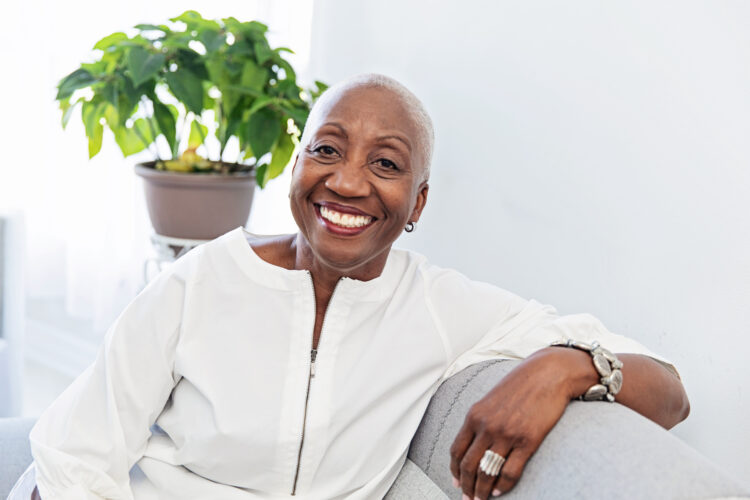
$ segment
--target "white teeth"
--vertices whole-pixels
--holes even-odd
[[[321,205],[320,210],[321,215],[327,220],[337,225],[350,228],[367,226],[373,219],[372,217],[359,215],[345,214],[332,210]]]

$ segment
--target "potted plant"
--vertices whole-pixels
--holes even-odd
[[[148,149],[154,160],[136,165],[136,172],[143,177],[149,214],[156,233],[165,236],[194,239],[210,239],[246,222],[256,182],[262,188],[271,179],[282,173],[292,156],[314,100],[327,86],[316,81],[316,88],[306,90],[297,85],[295,71],[283,55],[291,49],[271,48],[266,38],[267,26],[255,21],[241,22],[232,17],[209,21],[194,11],[187,11],[166,24],[138,24],[130,35],[123,32],[112,33],[95,43],[96,58],[93,62],[85,63],[60,81],[56,98],[62,111],[62,126],[66,126],[75,110],[80,108],[87,138],[90,159],[100,151],[105,129],[109,129],[125,157]]]

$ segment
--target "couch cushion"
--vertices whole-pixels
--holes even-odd
[[[545,499],[574,498],[578,499],[621,498],[655,499],[714,498],[746,495],[750,492],[728,477],[713,464],[660,426],[619,404],[574,401],[528,463],[521,480],[513,491],[502,497]],[[449,449],[471,405],[484,395],[519,362],[497,360],[473,365],[446,381],[433,397],[409,451],[409,456],[450,498],[461,498],[461,494],[452,486],[449,468]]]
[[[32,461],[28,436],[31,428],[34,424],[34,419],[12,418],[0,419],[0,499],[6,498],[16,481]]]

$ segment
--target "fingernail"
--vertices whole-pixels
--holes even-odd
[[[477,496],[476,497],[475,495],[474,500],[482,500]]]
[[[453,486],[456,488],[458,488],[460,483],[459,482],[455,477],[452,478]]]
[[[469,496],[465,494],[463,494],[462,499],[463,500],[471,500]]]
[[[503,493],[498,489],[494,489],[492,492],[492,496],[494,496],[496,497],[501,495]]]

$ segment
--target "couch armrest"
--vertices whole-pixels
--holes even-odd
[[[705,458],[664,429],[633,411],[617,403],[573,401],[568,407],[563,416],[528,463],[518,485],[502,498],[554,499],[565,498],[587,499],[616,498],[660,499],[711,498],[749,495],[749,491],[731,479]],[[444,382],[433,397],[410,448],[409,458],[417,465],[451,498],[461,498],[461,493],[453,487],[449,469],[449,449],[471,405],[483,396],[519,362],[495,360],[471,366]]]
[[[28,436],[35,419],[15,418],[0,419],[0,499],[5,499],[15,483],[32,461]]]

